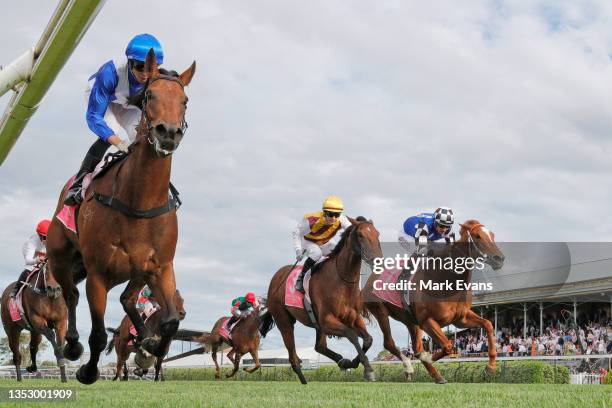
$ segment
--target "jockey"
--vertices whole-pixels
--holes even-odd
[[[148,285],[145,285],[139,293],[137,303],[136,308],[141,314],[144,319],[148,318],[158,307],[158,303],[156,302],[153,294]]]
[[[235,321],[239,319],[244,318],[251,314],[258,305],[255,294],[250,292],[243,297],[239,297],[235,298],[232,302],[231,317],[226,325],[229,328]]]
[[[305,256],[307,257],[302,270],[295,283],[295,289],[304,293],[303,282],[304,277],[307,271],[312,268],[321,257],[329,254],[337,244],[345,229],[351,226],[351,223],[346,216],[342,214],[344,208],[342,201],[339,197],[333,195],[326,198],[322,207],[322,211],[306,214],[297,226],[293,232],[293,242],[298,262]]]
[[[89,128],[98,138],[89,149],[76,176],[75,180],[66,197],[64,203],[68,205],[78,205],[82,200],[80,192],[84,176],[88,173],[93,171],[102,158],[110,145],[114,145],[119,150],[127,153],[130,143],[134,141],[141,115],[141,108],[129,104],[128,99],[142,90],[148,79],[144,71],[146,55],[153,48],[159,66],[163,63],[164,54],[160,43],[155,37],[149,34],[139,34],[128,43],[125,53],[127,62],[117,62],[110,60],[100,67],[98,71],[89,78],[90,83],[86,92],[88,103],[86,119]],[[121,128],[126,132],[128,140],[122,139],[118,134]]]
[[[33,271],[35,267],[38,263],[46,258],[46,248],[45,243],[51,221],[46,219],[39,222],[36,229],[36,234],[34,234],[23,244],[22,251],[24,258],[26,267],[20,275],[11,293],[11,297],[15,297],[25,281],[29,273]]]
[[[414,241],[417,246],[417,252],[420,253],[426,247],[428,242],[436,241],[444,238],[447,244],[454,243],[454,234],[452,231],[452,226],[454,222],[454,217],[452,209],[445,207],[435,209],[434,213],[422,213],[418,215],[407,218],[403,224],[403,228],[399,232],[398,241],[404,248],[408,249],[411,241]]]

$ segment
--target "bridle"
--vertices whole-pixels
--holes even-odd
[[[147,107],[149,96],[148,89],[153,83],[159,80],[165,80],[175,82],[180,85],[182,90],[186,87],[179,77],[167,75],[159,75],[147,81],[147,83],[143,91],[144,94],[141,106],[142,115],[142,119],[147,131],[146,138],[150,145],[154,147],[155,151],[165,156],[171,155],[174,151],[168,151],[159,147],[159,141],[151,137],[153,126],[147,112]],[[186,111],[186,107],[182,117],[180,131],[183,136],[188,128],[188,124],[185,118]]]
[[[471,256],[471,249],[473,246],[479,256],[480,255],[484,260],[488,259],[489,255],[483,252],[476,242],[472,234],[475,229],[484,227],[484,225],[480,223],[478,223],[466,228],[466,230],[468,237],[468,251],[470,258]]]

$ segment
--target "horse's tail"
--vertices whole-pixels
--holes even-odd
[[[270,312],[266,310],[266,312],[259,316],[259,331],[262,337],[266,338],[265,337],[270,330],[274,327],[275,323],[273,318]]]
[[[113,334],[105,350],[106,354],[108,355],[113,351],[114,347],[114,337],[119,336],[120,330],[119,332],[119,328],[115,329],[108,327],[107,326],[106,331],[112,334]]]

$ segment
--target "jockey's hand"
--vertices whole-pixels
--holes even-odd
[[[296,249],[296,260],[299,261],[300,261],[303,256],[304,251],[300,248],[301,249]]]
[[[115,146],[120,151],[127,153],[129,148],[130,142],[122,139],[119,136],[115,135],[111,135],[107,140],[107,141]]]

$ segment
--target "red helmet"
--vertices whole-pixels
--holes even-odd
[[[245,299],[250,303],[254,303],[256,298],[254,293],[250,292],[246,294]]]
[[[46,237],[48,233],[49,225],[50,227],[51,221],[46,219],[41,221],[40,221],[37,226],[36,231],[39,235]]]

